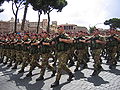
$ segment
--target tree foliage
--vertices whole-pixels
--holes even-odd
[[[89,32],[92,33],[93,33],[96,28],[94,25],[93,27],[89,27]]]
[[[65,0],[33,0],[35,1],[31,0],[30,1],[31,6],[32,5],[34,10],[38,10],[42,12],[43,12],[43,13],[48,15],[48,26],[47,30],[49,33],[50,21],[50,12],[54,10],[54,9],[58,11],[56,12],[61,12],[63,8],[67,5],[67,1]]]
[[[111,29],[115,29],[120,28],[120,19],[118,18],[114,18],[107,20],[104,22],[105,25],[109,25]]]
[[[9,2],[11,0],[0,0],[0,7],[5,1]],[[0,8],[0,13],[4,11],[4,9]]]

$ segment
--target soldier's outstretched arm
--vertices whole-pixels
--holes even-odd
[[[63,39],[59,38],[59,41],[62,42],[69,43],[73,43],[74,40],[70,39]]]

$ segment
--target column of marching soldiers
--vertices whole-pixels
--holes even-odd
[[[59,85],[59,82],[63,71],[66,71],[69,76],[67,80],[69,82],[73,80],[74,76],[73,72],[71,71],[69,67],[75,65],[75,67],[74,72],[78,71],[81,67],[81,71],[82,70],[88,67],[87,64],[90,60],[90,56],[92,56],[94,63],[93,68],[94,66],[94,72],[93,70],[92,76],[98,75],[102,69],[103,69],[101,65],[102,61],[101,56],[105,59],[107,64],[108,64],[110,69],[111,69],[115,68],[117,63],[119,59],[120,53],[119,48],[120,50],[120,32],[115,30],[110,30],[104,33],[99,32],[98,28],[91,34],[86,33],[81,31],[75,34],[70,33],[66,34],[62,28],[58,28],[58,33],[53,35],[49,35],[47,32],[43,32],[40,34],[29,34],[27,33],[23,35],[17,34],[13,34],[1,35],[0,38],[0,63],[3,63],[5,66],[7,63],[7,67],[11,67],[12,65],[12,69],[17,69],[17,65],[21,65],[21,69],[17,72],[20,73],[24,73],[24,69],[30,64],[29,73],[25,76],[28,77],[32,76],[32,72],[36,67],[40,68],[40,76],[35,81],[39,81],[44,79],[45,70],[48,69],[52,71],[52,73],[51,77],[57,76],[56,77],[55,82],[51,84],[51,88]],[[52,63],[53,61],[52,65],[49,61],[49,58],[53,58]]]

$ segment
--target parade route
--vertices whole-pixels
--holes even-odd
[[[31,77],[25,77],[28,72],[29,66],[26,67],[25,72],[24,74],[18,74],[18,70],[20,69],[21,65],[19,65],[18,69],[14,70],[11,69],[2,64],[0,64],[0,90],[120,90],[120,63],[119,61],[115,69],[110,70],[108,67],[110,66],[105,64],[106,60],[103,60],[102,67],[103,65],[103,69],[99,75],[100,76],[91,76],[91,75],[93,71],[93,60],[91,60],[88,64],[88,68],[83,70],[80,70],[74,73],[75,76],[74,80],[69,83],[70,82],[67,82],[68,75],[64,73],[61,78],[60,83],[60,85],[56,87],[52,88],[50,88],[51,82],[52,84],[55,80],[55,77],[51,78],[50,76],[51,74],[52,73],[47,70],[45,74],[45,80],[39,81],[36,82],[36,80],[39,76],[40,69],[36,68],[33,72],[33,76]],[[75,66],[74,66],[70,68],[72,71],[73,73]]]

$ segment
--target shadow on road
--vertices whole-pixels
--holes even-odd
[[[79,80],[81,78],[87,78],[83,75],[85,74],[80,71],[78,71],[74,73],[75,77],[75,80]]]
[[[108,81],[104,81],[101,77],[97,76],[91,76],[93,77],[88,77],[87,80],[88,82],[92,83],[96,86],[100,86],[102,84],[110,83]]]

